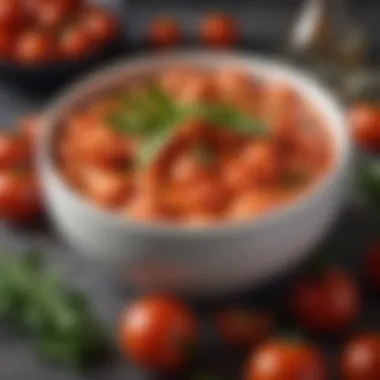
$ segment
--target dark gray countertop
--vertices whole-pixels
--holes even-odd
[[[53,232],[46,229],[31,231],[17,231],[1,225],[0,232],[0,241],[2,248],[17,252],[31,246],[37,247],[46,251],[49,262],[63,271],[68,282],[83,289],[92,298],[96,311],[113,330],[119,312],[132,297],[132,290],[117,288],[112,279],[99,268],[90,267],[75,255]],[[17,338],[7,328],[0,328],[0,379],[5,380],[75,380],[79,379],[110,380],[147,380],[153,378],[134,368],[121,359],[88,374],[65,373],[58,369],[45,367],[35,359],[30,345],[24,340]],[[331,237],[328,245],[333,247],[339,261],[352,270],[358,276],[357,268],[364,247],[374,238],[380,235],[380,223],[375,211],[351,201]],[[253,35],[257,38],[272,42],[278,38],[278,32],[288,18],[292,8],[285,11],[283,6],[280,11],[263,6],[263,0],[249,3],[253,10],[248,13],[238,7],[247,7],[246,3],[237,2],[229,7],[240,14],[248,34]],[[16,118],[27,112],[42,108],[50,99],[48,95],[38,96],[0,84],[0,107],[1,123],[4,128]],[[211,339],[206,343],[205,354],[201,361],[206,367],[222,374],[220,378],[230,380],[240,378],[236,373],[232,375],[237,358],[235,354],[217,349]],[[285,282],[290,279],[287,277],[258,290],[247,291],[245,295],[233,296],[229,298],[251,304],[256,304],[270,300],[273,307],[279,308]],[[380,305],[372,300],[366,299],[362,317],[358,327],[379,327],[380,313]],[[152,7],[143,7],[141,2],[130,26],[136,36],[152,13]],[[182,15],[186,13],[189,27],[191,27],[191,14],[199,13],[188,3],[175,10],[168,5],[168,9]],[[361,12],[367,14],[369,28],[376,28],[376,15],[367,8]],[[333,341],[328,344],[322,342],[323,349],[327,352],[335,352],[339,350],[338,341]],[[211,308],[211,303],[202,303],[197,305],[202,314]],[[212,304],[228,303],[228,300],[215,300]],[[159,10],[164,11],[165,7],[160,1]],[[175,379],[186,379],[182,376]],[[220,365],[221,357],[224,365]]]

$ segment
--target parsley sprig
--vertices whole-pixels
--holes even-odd
[[[47,361],[71,367],[82,367],[101,355],[107,346],[103,329],[95,318],[85,297],[80,293],[68,288],[55,272],[45,270],[42,254],[36,252],[28,252],[20,257],[16,257],[6,254],[0,255],[0,318],[9,322],[16,328],[20,329],[33,339],[37,352]]]

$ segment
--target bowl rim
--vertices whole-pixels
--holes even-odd
[[[267,55],[218,51],[205,51],[198,49],[172,52],[148,53],[142,54],[118,60],[102,68],[91,72],[67,87],[60,96],[50,104],[42,117],[42,131],[38,144],[38,167],[42,174],[47,172],[50,176],[47,181],[54,180],[75,205],[84,212],[110,226],[143,234],[177,237],[205,237],[250,230],[256,226],[261,226],[284,220],[296,214],[311,201],[321,197],[326,190],[339,178],[347,174],[351,153],[351,142],[345,128],[346,122],[343,103],[335,96],[311,74],[282,60]],[[186,66],[196,65],[241,68],[254,73],[259,69],[269,75],[271,70],[283,75],[287,80],[305,96],[310,92],[319,97],[319,107],[328,106],[328,112],[323,113],[328,130],[332,137],[335,154],[334,162],[329,169],[312,188],[292,200],[249,220],[218,223],[205,226],[184,225],[175,225],[163,222],[129,220],[125,215],[108,211],[89,202],[84,196],[72,189],[59,173],[52,157],[52,145],[60,114],[65,108],[72,109],[76,101],[89,94],[98,93],[114,87],[111,83],[115,82],[117,78],[133,76],[134,71],[138,76],[145,70],[151,72],[161,67],[174,66],[179,64]],[[336,128],[331,128],[332,120],[337,124]]]

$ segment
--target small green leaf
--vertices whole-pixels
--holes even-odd
[[[368,163],[362,163],[359,168],[358,175],[358,179],[359,187],[364,194],[373,202],[380,205],[380,163],[376,162],[370,162]]]
[[[236,108],[226,105],[216,103],[206,104],[200,105],[194,108],[194,116],[198,115],[198,116],[206,121],[219,127],[229,129],[238,133],[256,136],[257,137],[265,137],[268,131],[264,123],[260,120],[244,113]]]
[[[27,269],[37,272],[41,271],[43,264],[43,255],[39,252],[35,250],[30,250],[24,254],[23,259],[24,264],[29,268]]]

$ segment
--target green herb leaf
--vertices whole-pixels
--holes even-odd
[[[362,163],[359,168],[358,174],[358,178],[359,186],[363,193],[368,197],[370,201],[380,205],[380,163],[376,162],[369,162],[365,163]]]
[[[228,129],[235,132],[243,134],[252,135],[258,137],[265,137],[268,131],[265,125],[261,120],[248,115],[234,107],[223,104],[213,103],[209,104],[204,104],[194,107],[194,116],[198,116],[206,121],[219,127]]]
[[[19,257],[7,255],[1,256],[0,275],[0,316],[9,321],[17,328],[21,329],[34,339],[45,359],[68,365],[81,365],[107,346],[104,332],[92,314],[84,297],[78,293],[66,288],[63,281],[59,279],[56,273],[44,270],[43,259],[42,255],[38,252],[33,251]]]

